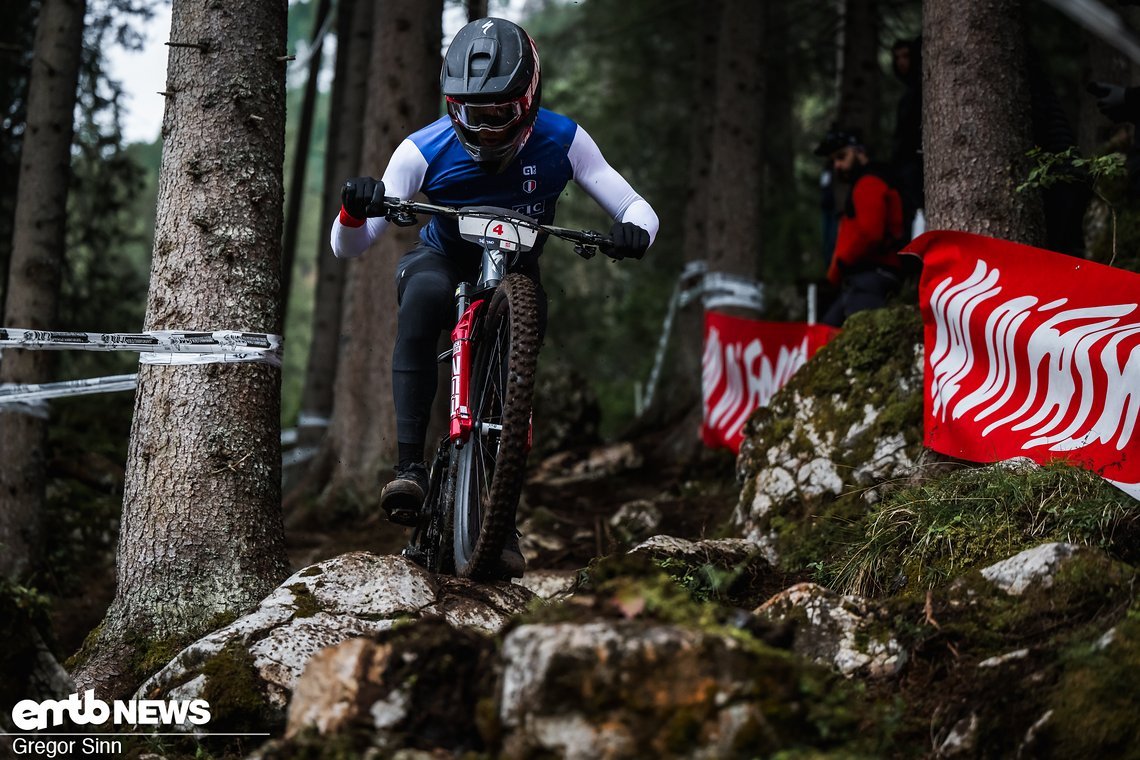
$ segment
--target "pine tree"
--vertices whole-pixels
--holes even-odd
[[[81,57],[85,0],[45,0],[40,9],[28,95],[27,121],[22,148],[4,321],[6,326],[42,330],[58,329],[55,323],[65,250],[67,197],[70,181],[71,144],[74,130],[73,118]],[[45,468],[46,422],[41,418],[0,406],[0,574],[18,579],[34,570],[40,534]],[[0,363],[0,383],[35,383],[49,381],[52,356],[49,352],[9,350]]]
[[[398,258],[416,244],[415,229],[388,228],[382,240],[362,257],[348,264],[333,415],[329,435],[336,467],[333,474],[333,493],[343,486],[378,498],[377,482],[381,469],[395,460],[396,448],[391,362],[396,330],[395,266]],[[402,139],[438,117],[442,1],[397,0],[377,5],[367,88],[369,94],[363,144],[363,173],[381,177],[390,156]]]
[[[957,229],[1036,245],[1044,238],[1044,219],[1039,195],[1014,191],[1028,174],[1026,153],[1031,146],[1031,121],[1024,11],[1022,0],[967,0],[955,4],[929,0],[924,3],[923,32],[923,133],[926,215],[931,229]]]
[[[84,659],[73,674],[77,684],[110,699],[128,694],[145,675],[138,666],[148,645],[177,646],[206,633],[220,616],[237,614],[263,598],[288,572],[280,507],[280,370],[264,363],[140,366],[129,454],[118,555],[116,596],[104,620],[84,647]],[[280,250],[284,132],[286,5],[285,0],[234,0],[220,5],[174,0],[157,217],[145,330],[234,330],[280,333]]]

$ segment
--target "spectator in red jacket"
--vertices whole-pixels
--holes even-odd
[[[897,292],[901,280],[899,251],[904,241],[902,200],[887,166],[872,162],[857,131],[832,128],[816,149],[816,154],[828,158],[838,178],[849,183],[851,187],[839,224],[835,249],[827,275],[829,281],[840,288],[840,295],[824,315],[823,323],[838,327],[854,312],[883,307],[890,296]]]

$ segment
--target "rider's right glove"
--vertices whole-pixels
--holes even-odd
[[[650,238],[647,230],[631,222],[615,222],[609,234],[613,241],[613,247],[604,252],[610,257],[616,259],[630,258],[641,259],[649,246]]]
[[[378,216],[384,213],[383,199],[385,190],[383,181],[368,177],[359,177],[348,180],[342,188],[342,206],[345,213],[357,220],[363,220],[370,216]]]

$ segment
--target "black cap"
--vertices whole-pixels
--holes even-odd
[[[819,156],[826,157],[845,147],[863,145],[861,134],[858,129],[845,129],[833,124],[813,153]]]

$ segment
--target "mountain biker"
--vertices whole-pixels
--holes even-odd
[[[614,220],[612,258],[642,258],[660,226],[653,208],[605,160],[591,137],[571,119],[540,107],[541,85],[539,58],[533,41],[521,27],[500,18],[484,18],[468,24],[457,33],[445,55],[440,80],[448,114],[407,137],[395,150],[381,179],[362,177],[348,180],[342,188],[342,209],[331,230],[332,248],[338,258],[359,257],[387,228],[382,200],[385,195],[406,199],[421,191],[434,204],[456,207],[484,205],[509,208],[552,224],[557,200],[569,180],[574,179]],[[478,245],[461,239],[456,220],[435,216],[420,230],[420,243],[397,263],[398,326],[393,358],[393,386],[399,455],[395,478],[382,490],[381,503],[392,523],[414,525],[427,490],[428,475],[424,457],[426,432],[437,383],[436,347],[441,332],[455,324],[453,293],[459,281],[475,281],[483,253]],[[538,260],[542,237],[532,253],[516,269],[535,280],[539,297],[540,332],[546,327],[546,297],[541,287]],[[526,565],[513,531],[501,557],[502,570],[511,577],[521,576]]]

